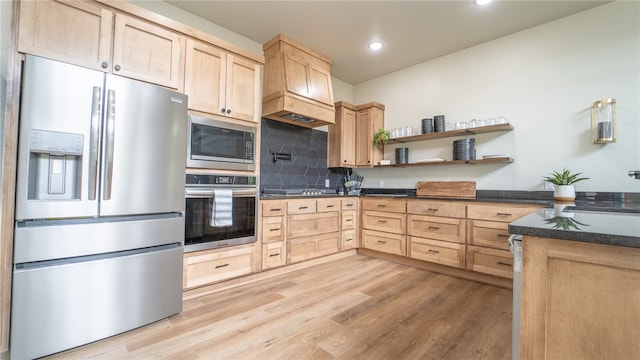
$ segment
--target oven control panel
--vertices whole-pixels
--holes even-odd
[[[186,186],[206,186],[215,185],[256,186],[257,184],[257,180],[255,176],[244,176],[222,175],[196,174],[186,174]]]

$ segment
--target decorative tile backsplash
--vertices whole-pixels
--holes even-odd
[[[325,179],[330,179],[330,189],[335,190],[345,173],[345,169],[327,169],[327,146],[328,136],[326,132],[292,125],[263,118],[261,124],[260,185],[261,190],[268,189],[310,188],[317,189],[325,189]],[[278,159],[274,162],[273,152],[280,158],[286,158],[291,155],[290,160],[284,159]]]

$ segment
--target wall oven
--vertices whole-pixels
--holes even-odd
[[[189,120],[187,167],[198,168],[255,171],[255,159],[254,161],[256,128],[223,121],[190,115]]]
[[[255,176],[212,175],[200,174],[186,174],[185,199],[185,233],[184,248],[185,252],[218,248],[255,242],[257,238],[257,221],[258,191]]]

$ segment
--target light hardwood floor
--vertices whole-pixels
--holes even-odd
[[[47,359],[342,359],[511,359],[511,290],[460,279],[360,255],[353,256],[220,292],[185,301],[182,312],[168,319],[104,340],[52,356]]]

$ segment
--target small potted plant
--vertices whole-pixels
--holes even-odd
[[[575,190],[573,184],[579,181],[590,179],[586,177],[580,177],[581,173],[571,173],[571,171],[564,168],[562,172],[556,171],[552,172],[549,176],[544,177],[544,180],[555,185],[554,194],[554,200],[561,202],[571,202],[575,200]]]
[[[378,129],[374,136],[373,141],[374,146],[383,147],[387,144],[390,138],[390,134],[389,131],[382,128],[381,128],[379,129]]]

